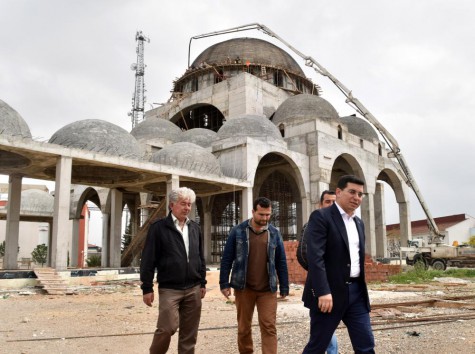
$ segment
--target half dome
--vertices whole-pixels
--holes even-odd
[[[60,129],[49,139],[49,143],[61,145],[67,147],[81,149],[105,154],[109,155],[120,156],[131,158],[141,158],[142,154],[138,143],[136,139],[124,129],[118,126],[106,121],[95,119],[88,119],[74,122]]]
[[[222,139],[234,137],[250,137],[263,140],[271,139],[277,141],[283,141],[281,134],[277,127],[270,121],[266,117],[254,115],[244,115],[232,119],[228,119],[222,127],[217,131],[217,139]]]
[[[339,117],[338,113],[334,107],[326,100],[316,95],[304,94],[301,94],[290,97],[281,104],[276,111],[273,118],[273,123],[277,126],[282,123],[292,123],[290,124],[300,123],[317,119],[327,120],[338,119]]]
[[[242,62],[243,64],[247,63],[274,67],[286,70],[304,77],[305,76],[302,70],[295,60],[287,52],[271,43],[257,38],[236,38],[221,42],[216,44],[206,49],[196,58],[192,64],[193,67],[198,67],[204,63],[212,65],[223,65],[238,61]]]
[[[27,124],[17,111],[5,102],[0,99],[0,135],[11,136],[15,136],[23,138],[32,138],[30,130]]]
[[[194,128],[183,132],[181,134],[178,141],[181,142],[188,142],[193,143],[200,146],[204,148],[210,147],[212,143],[215,139],[217,135],[217,133],[209,129],[201,128]]]
[[[373,141],[374,140],[379,141],[379,137],[378,134],[371,124],[365,120],[361,118],[351,115],[352,116],[340,117],[341,122],[345,124],[348,128],[348,132],[361,138],[365,140]]]
[[[52,216],[54,209],[54,197],[48,193],[44,191],[36,189],[29,189],[21,192],[21,202],[20,213],[26,215],[40,215]]]
[[[173,142],[177,142],[182,132],[180,128],[173,123],[166,119],[158,118],[152,117],[154,118],[148,118],[133,128],[130,134],[135,137],[139,141],[143,141],[155,139],[163,139],[173,143]]]
[[[221,175],[221,171],[219,163],[216,157],[210,152],[198,145],[188,142],[179,142],[174,144],[168,145],[162,149],[154,153],[151,158],[152,162],[159,164],[167,165],[179,168],[202,173],[208,173],[217,175]]]

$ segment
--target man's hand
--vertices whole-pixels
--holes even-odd
[[[229,299],[229,297],[231,294],[231,289],[229,288],[224,288],[226,289],[222,289],[221,291],[224,296],[228,299]]]
[[[151,307],[154,300],[154,293],[152,292],[143,295],[143,301],[147,306]]]
[[[205,296],[206,294],[206,288],[200,288],[201,296],[202,300]]]
[[[318,297],[318,307],[322,313],[330,313],[333,307],[333,303],[332,296],[331,294],[326,294],[328,295],[325,295]]]

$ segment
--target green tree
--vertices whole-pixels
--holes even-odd
[[[471,236],[469,239],[468,244],[473,247],[475,247],[475,236]]]
[[[5,254],[5,242],[4,240],[1,244],[0,242],[0,257],[3,257]]]
[[[40,244],[36,246],[36,248],[32,251],[31,255],[34,262],[43,266],[47,259],[47,246],[44,244]]]
[[[130,244],[132,240],[132,222],[130,221],[126,228],[124,235],[123,234],[121,249],[122,255],[124,252]]]

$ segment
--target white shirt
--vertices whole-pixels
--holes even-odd
[[[344,211],[337,203],[335,203],[339,210],[344,222],[348,237],[348,240],[350,255],[351,262],[350,277],[359,277],[360,273],[359,240],[359,235],[356,226],[355,215],[351,216]]]
[[[188,225],[190,221],[188,218],[186,220],[182,230],[179,223],[179,221],[171,212],[172,218],[173,220],[177,230],[179,231],[183,238],[184,243],[187,256],[187,260],[189,260],[189,242]]]

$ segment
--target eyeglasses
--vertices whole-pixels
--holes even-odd
[[[350,190],[344,190],[346,191],[353,196],[356,197],[363,199],[365,195],[365,194],[361,192],[357,192],[357,191],[353,189],[348,189]]]

